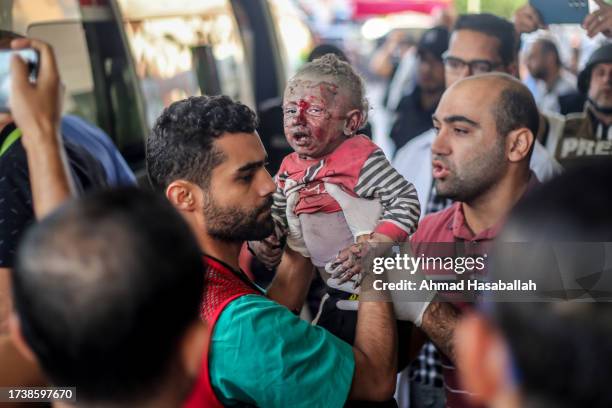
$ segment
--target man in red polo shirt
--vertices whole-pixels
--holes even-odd
[[[412,243],[461,242],[487,243],[496,237],[508,213],[529,188],[538,183],[528,166],[539,121],[538,111],[532,96],[526,87],[507,74],[495,73],[462,79],[446,91],[433,117],[434,126],[437,134],[432,146],[432,158],[433,174],[438,195],[455,200],[455,204],[445,210],[424,217],[412,239]],[[447,303],[433,302],[423,317],[422,329],[445,355],[444,375],[448,407],[469,406],[465,391],[457,384],[454,365],[454,330],[463,306]]]

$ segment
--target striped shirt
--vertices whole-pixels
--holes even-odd
[[[286,232],[288,227],[286,217],[287,197],[295,191],[300,195],[294,208],[295,215],[322,212],[330,213],[341,211],[339,204],[325,191],[324,182],[339,185],[348,193],[356,197],[381,200],[382,214],[375,231],[398,241],[405,241],[416,229],[420,213],[420,208],[415,188],[394,169],[379,148],[365,136],[359,135],[348,139],[327,156],[314,160],[302,159],[295,153],[288,155],[283,161],[276,177],[277,189],[274,195],[273,217],[280,231]]]

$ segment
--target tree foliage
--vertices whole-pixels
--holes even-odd
[[[480,12],[485,12],[490,13],[507,18],[511,18],[515,10],[527,2],[527,0],[480,0],[481,9]],[[454,1],[456,9],[459,14],[467,13],[467,8],[468,0],[456,0]]]

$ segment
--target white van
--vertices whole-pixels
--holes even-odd
[[[103,128],[113,139],[131,166],[138,172],[143,170],[144,140],[161,110],[172,102],[192,95],[209,94],[225,94],[256,109],[261,102],[281,96],[287,73],[287,39],[280,36],[283,14],[278,11],[277,1],[261,0],[172,0],[10,0],[1,2],[0,28],[48,41],[55,49],[62,79],[67,88],[63,111],[81,116]]]

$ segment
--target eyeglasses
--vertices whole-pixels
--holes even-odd
[[[499,62],[494,62],[486,60],[478,60],[466,61],[456,57],[450,56],[446,53],[443,56],[443,60],[445,67],[448,71],[455,72],[463,71],[467,65],[469,67],[469,71],[474,75],[488,73],[493,71],[503,64]]]

